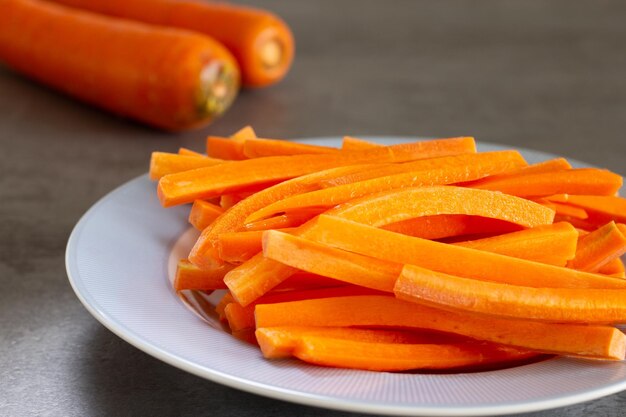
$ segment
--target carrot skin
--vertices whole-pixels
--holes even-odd
[[[0,17],[0,59],[14,69],[76,98],[118,114],[167,130],[180,130],[198,127],[207,124],[227,108],[237,93],[239,82],[239,73],[232,55],[220,44],[207,36],[176,29],[150,26],[141,23],[111,18],[46,2],[27,0],[4,0]]]

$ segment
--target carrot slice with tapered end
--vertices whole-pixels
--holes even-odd
[[[455,311],[448,311],[397,299],[391,296],[352,296],[261,305],[255,307],[255,319],[257,328],[284,326],[319,326],[326,327],[349,326],[377,326],[428,329],[454,333],[482,340],[534,350],[538,352],[580,356],[605,359],[623,360],[626,350],[626,335],[614,327],[597,325],[559,324],[506,319]]]
[[[471,181],[488,175],[490,176],[513,170],[517,171],[522,167],[526,167],[527,163],[518,151],[508,150],[502,151],[440,157],[383,166],[376,169],[358,172],[339,177],[326,180],[321,182],[322,187],[326,188],[365,181],[376,178],[411,172],[439,170],[443,173],[450,169],[452,175],[446,183]],[[454,175],[461,168],[468,170],[465,176],[460,176],[458,182]]]
[[[338,175],[344,175],[355,170],[368,169],[377,164],[363,164],[351,166],[335,168],[299,177],[280,183],[256,193],[229,209],[224,215],[220,216],[210,228],[205,229],[192,250],[189,256],[190,261],[200,266],[208,266],[222,262],[217,249],[218,237],[220,233],[248,230],[264,230],[270,228],[277,228],[292,227],[293,223],[283,221],[279,225],[275,223],[270,225],[262,224],[257,227],[244,228],[244,220],[248,215],[269,204],[292,195],[313,190],[319,189],[318,181]]]
[[[252,127],[248,125],[242,128],[230,136],[231,139],[237,141],[244,141],[250,139],[256,139],[257,137],[256,133]]]
[[[224,212],[224,209],[219,206],[203,200],[195,200],[192,206],[189,216],[189,222],[198,230],[202,231],[207,227]]]
[[[180,155],[190,156],[205,157],[205,158],[208,156],[199,152],[194,151],[190,149],[182,147],[180,147],[178,151],[179,156]]]
[[[256,192],[254,191],[243,192],[230,194],[225,194],[220,197],[220,206],[225,210],[233,206],[242,200],[250,196]]]
[[[341,152],[330,154],[277,156],[227,162],[219,165],[219,170],[208,167],[164,176],[159,180],[158,192],[159,198],[165,207],[190,202],[196,199],[205,199],[227,193],[237,192],[256,185],[282,181],[302,175],[335,167],[371,162],[401,162],[438,156],[476,152],[473,138],[454,138],[411,143],[355,152]]]
[[[448,186],[434,186],[432,187],[415,187],[393,190],[353,200],[328,212],[328,214],[339,215],[340,217],[376,226],[381,226],[416,217],[445,214],[462,214],[479,216],[502,220],[525,227],[532,227],[553,223],[554,211],[528,200],[513,196],[485,190]]]
[[[353,137],[348,136],[344,136],[342,141],[342,145],[341,149],[344,151],[356,151],[374,148],[384,146],[377,143]]]
[[[312,145],[282,140],[264,139],[249,139],[244,142],[244,146],[243,153],[249,158],[254,158],[270,156],[309,154],[322,154],[337,153],[341,151],[336,148],[317,145]]]
[[[546,198],[551,201],[561,202],[585,209],[589,214],[599,217],[599,221],[607,222],[611,220],[622,223],[626,223],[626,199],[622,197],[612,196],[580,195],[555,195]]]
[[[565,266],[568,260],[573,259],[576,253],[578,240],[578,232],[570,223],[562,222],[550,225],[546,225],[524,230],[476,240],[455,243],[454,245],[486,251],[523,259],[560,266]]]
[[[293,355],[302,360],[313,364],[325,366],[376,371],[402,371],[420,369],[451,369],[489,365],[523,359],[536,356],[536,353],[509,347],[502,347],[486,343],[468,342],[453,344],[411,344],[372,342],[308,335],[300,338],[293,351]]]
[[[626,289],[589,289],[567,288],[536,288],[475,280],[446,274],[411,265],[405,265],[395,284],[394,292],[398,298],[448,308],[515,319],[522,319],[564,323],[626,323]]]
[[[302,211],[281,215],[251,223],[246,224],[243,226],[243,230],[248,231],[261,231],[273,229],[295,228],[303,224],[314,217],[319,214],[317,210],[302,210]]]
[[[224,162],[223,160],[219,159],[210,158],[203,156],[197,156],[177,154],[162,152],[153,152],[151,156],[149,172],[150,179],[157,180],[166,175],[192,170],[205,167],[210,167],[218,165]]]
[[[240,141],[229,138],[222,137],[208,136],[206,140],[206,148],[208,157],[217,158],[229,161],[245,160],[247,158],[243,152],[244,141]]]
[[[416,265],[444,273],[482,280],[533,287],[570,288],[626,288],[626,282],[622,280],[502,255],[474,249],[452,245],[404,235],[335,217],[321,214],[315,221],[315,225],[305,232],[307,238],[351,252],[399,263]]]
[[[230,293],[231,292],[226,292],[221,298],[217,304],[215,308],[215,312],[217,313],[220,320],[220,321],[224,321],[226,320],[225,313],[224,311],[227,305],[235,301],[234,300],[234,299]]]
[[[541,198],[532,200],[547,207],[555,211],[556,215],[568,216],[574,218],[584,220],[589,217],[588,213],[582,208],[560,203],[547,200],[544,198]]]
[[[294,196],[269,205],[248,216],[245,222],[251,222],[283,212],[288,212],[310,208],[325,209],[361,197],[375,193],[406,187],[438,185],[449,184],[479,178],[525,163],[519,154],[515,152],[509,153],[494,153],[472,154],[441,158],[434,158],[401,165],[395,164],[373,170],[379,177],[357,182],[345,184]],[[406,171],[402,171],[407,167],[414,167]]]
[[[565,193],[572,194],[613,195],[622,187],[622,177],[607,170],[592,168],[575,169],[541,173],[523,174],[491,179],[487,178],[466,185],[475,188],[492,190],[523,197],[542,196]]]
[[[619,258],[616,258],[606,264],[597,271],[603,274],[621,277],[625,277],[626,268],[623,261]]]
[[[271,230],[265,232],[263,236],[263,253],[266,258],[277,261],[294,268],[365,287],[383,291],[392,292],[395,280],[401,269],[400,265],[394,263],[340,250],[279,231]]]
[[[224,311],[230,327],[234,331],[255,327],[254,314],[254,309],[257,304],[269,304],[310,299],[364,295],[374,295],[379,294],[378,292],[355,286],[343,286],[339,287],[332,287],[295,291],[285,291],[269,293],[247,306],[243,306],[235,302],[229,304]]]
[[[620,257],[626,252],[626,237],[615,222],[611,222],[580,238],[575,258],[568,263],[568,267],[585,271],[596,272],[611,261]]]
[[[231,270],[233,266],[226,264],[210,270],[203,270],[190,263],[188,260],[180,260],[177,265],[177,269],[173,286],[176,291],[187,290],[208,290],[225,289],[226,285],[224,284],[223,279],[227,272]]]
[[[467,235],[486,235],[508,233],[520,230],[522,227],[502,220],[485,218],[478,216],[445,214],[430,216],[418,217],[382,226],[383,229],[426,239],[439,239]]]
[[[218,248],[220,258],[226,262],[235,263],[240,263],[251,258],[253,256],[262,251],[262,241],[263,229],[256,231],[234,232],[223,233],[219,235]],[[295,228],[279,229],[286,233],[292,232]]]
[[[306,336],[317,336],[341,340],[348,340],[372,343],[419,344],[430,344],[453,343],[461,341],[465,338],[452,334],[427,331],[388,330],[378,329],[361,329],[345,327],[321,327],[299,326],[284,326],[280,327],[258,328],[255,333],[260,347],[265,358],[272,359],[282,358],[291,356],[299,341]]]

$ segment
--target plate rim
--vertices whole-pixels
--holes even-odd
[[[73,291],[86,310],[102,325],[126,342],[159,360],[184,371],[210,381],[243,391],[270,398],[320,408],[369,414],[443,416],[485,416],[515,414],[552,409],[589,401],[626,390],[626,379],[594,389],[569,394],[557,397],[533,401],[524,400],[497,405],[465,406],[424,406],[381,404],[377,402],[349,399],[335,398],[278,387],[229,374],[197,364],[154,345],[121,326],[102,309],[96,307],[81,291],[76,280],[80,275],[71,261],[72,254],[76,252],[79,238],[86,224],[99,207],[115,194],[122,190],[146,179],[149,175],[145,173],[129,180],[109,191],[88,208],[74,226],[66,244],[65,257],[66,272]],[[367,140],[400,141],[424,140],[424,137],[412,137],[381,135],[360,136]],[[477,141],[477,145],[531,152],[554,155],[549,152],[488,142]],[[293,141],[313,142],[341,140],[339,136],[300,137]],[[593,166],[569,157],[570,162],[585,166]]]

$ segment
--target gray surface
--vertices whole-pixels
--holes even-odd
[[[626,3],[619,1],[574,2],[564,1],[343,1],[289,2],[274,0],[262,4],[280,13],[292,24],[298,43],[298,59],[286,81],[270,89],[243,93],[227,115],[208,129],[177,135],[161,133],[103,113],[34,84],[0,67],[0,278],[0,416],[48,415],[55,416],[177,415],[278,416],[349,415],[270,400],[216,385],[165,365],[120,340],[89,316],[72,292],[66,278],[63,255],[67,236],[82,213],[114,187],[146,171],[149,152],[185,146],[201,150],[205,134],[228,134],[246,124],[252,124],[262,136],[285,138],[345,134],[426,136],[473,135],[479,139],[559,153],[625,173],[626,149],[623,137],[626,120],[626,24]],[[626,397],[625,393],[566,408],[531,414],[535,416],[623,416]]]

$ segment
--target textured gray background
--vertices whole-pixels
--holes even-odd
[[[229,134],[245,124],[252,124],[262,136],[282,138],[348,134],[427,136],[473,135],[482,140],[555,152],[625,173],[626,149],[623,137],[626,120],[626,1],[409,1],[331,0],[311,2],[271,0],[259,4],[279,12],[293,27],[298,44],[297,61],[286,81],[270,89],[242,93],[233,108],[221,120],[204,130],[175,135],[158,132],[85,106],[38,85],[0,67],[0,307],[0,416],[83,416],[170,415],[279,416],[350,415],[290,404],[250,395],[197,378],[155,360],[120,340],[89,316],[67,284],[63,258],[66,239],[82,213],[114,187],[146,171],[150,150],[176,150],[180,145],[201,150],[206,134]],[[579,405],[530,415],[534,416],[624,416],[625,393]]]

